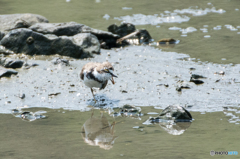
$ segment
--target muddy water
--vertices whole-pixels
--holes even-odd
[[[172,48],[159,48],[163,51],[148,47],[132,47],[114,50],[102,50],[102,54],[93,59],[81,60],[70,59],[71,66],[67,67],[59,65],[54,66],[50,61],[53,57],[27,57],[29,63],[38,63],[39,66],[28,70],[18,69],[19,74],[10,79],[4,78],[0,80],[0,114],[1,121],[0,138],[0,158],[124,158],[156,158],[156,156],[166,158],[210,158],[210,150],[221,151],[240,151],[238,147],[239,117],[239,65],[229,65],[229,63],[239,64],[239,31],[240,9],[239,1],[221,1],[217,0],[196,2],[188,0],[182,1],[169,0],[160,2],[156,0],[150,1],[115,1],[105,0],[85,1],[81,0],[59,1],[27,1],[1,0],[0,5],[0,14],[24,13],[28,12],[43,15],[51,22],[62,22],[75,21],[99,29],[106,30],[109,25],[114,23],[119,24],[124,20],[135,22],[137,28],[146,28],[156,41],[163,38],[174,38],[180,40],[179,44]],[[119,117],[115,119],[105,112],[103,117],[97,109],[91,119],[92,113],[87,105],[92,104],[90,90],[80,82],[78,74],[82,66],[89,61],[103,61],[107,59],[114,63],[116,72],[119,77],[116,81],[116,85],[108,85],[106,89],[100,92],[96,92],[98,98],[104,98],[108,108],[112,108],[126,104],[140,105],[144,114],[141,120],[137,119]],[[176,136],[170,134],[158,124],[152,125],[142,125],[149,117],[148,112],[158,112],[170,104],[184,105],[192,114],[194,120],[190,126],[182,135]],[[29,122],[24,121],[10,114],[11,109],[20,109],[27,108],[31,111],[45,110],[47,118]],[[84,140],[83,136],[92,131],[94,135],[111,143],[105,146],[98,140],[98,146],[93,146],[95,143],[90,140]],[[200,74],[207,77],[204,84],[199,86],[189,82],[191,73]],[[91,127],[83,132],[82,126],[92,121],[106,127],[103,131],[98,131]],[[167,17],[172,13],[178,21],[172,23],[166,22],[161,23],[155,20]],[[177,81],[190,85],[191,90],[184,90],[180,93],[176,91],[176,87],[181,84]],[[206,13],[201,11],[201,16],[195,16],[199,8],[211,10]],[[26,98],[22,100],[15,96],[21,93],[26,93]],[[174,27],[184,29],[188,28],[187,33],[171,28]],[[225,76],[213,74],[224,70]],[[49,97],[49,94],[61,92],[58,96]],[[147,14],[152,19],[148,21],[143,19]],[[150,107],[143,107],[155,105],[157,109]],[[178,8],[184,14],[177,13]],[[136,19],[135,14],[142,14]],[[189,20],[180,23],[184,18]],[[193,67],[196,71],[189,71]],[[123,90],[129,92],[122,94]],[[168,83],[169,87],[163,85]],[[130,19],[125,19],[127,15]],[[190,55],[190,59],[186,54]],[[199,60],[203,61],[195,63]]]
[[[221,151],[239,151],[238,145],[239,135],[239,127],[228,123],[228,118],[221,112],[203,114],[197,113],[191,113],[195,119],[182,135],[175,136],[168,134],[159,124],[149,125],[141,124],[151,116],[157,115],[147,115],[148,112],[155,112],[159,113],[161,110],[150,107],[143,107],[142,110],[145,114],[141,119],[126,117],[120,117],[114,118],[104,111],[102,116],[100,110],[95,110],[92,117],[92,112],[68,111],[61,109],[38,109],[40,108],[25,109],[25,111],[33,111],[46,110],[45,114],[48,118],[31,122],[27,122],[8,114],[1,115],[0,134],[5,134],[0,136],[1,143],[0,148],[1,157],[6,159],[15,158],[54,158],[58,159],[71,158],[155,158],[210,158],[210,150]],[[99,126],[102,130],[95,130],[99,128],[88,126],[85,132],[89,133],[89,138],[95,138],[94,133],[98,137],[98,141],[91,145],[85,142],[83,136],[83,126],[92,119],[98,119],[98,125],[102,124],[115,123],[114,127],[104,127]],[[109,144],[107,143],[104,147],[99,138],[109,141],[114,141]],[[108,128],[112,130],[112,134],[110,135]],[[220,156],[224,158],[227,156]]]

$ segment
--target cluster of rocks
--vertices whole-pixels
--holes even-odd
[[[58,23],[50,23],[45,17],[34,14],[11,14],[9,15],[0,15],[0,67],[0,77],[8,77],[13,74],[17,74],[17,71],[6,69],[4,68],[14,68],[12,69],[20,68],[24,65],[24,61],[5,58],[4,56],[21,53],[28,55],[52,55],[56,54],[76,58],[86,58],[93,57],[93,54],[99,54],[101,47],[107,49],[115,47],[131,44],[126,40],[130,37],[123,37],[136,31],[138,32],[129,38],[135,38],[143,42],[150,42],[151,37],[146,30],[137,31],[134,25],[126,23],[119,25],[121,26],[113,25],[109,26],[107,31],[97,30],[85,25],[74,22]],[[59,59],[54,62],[57,63],[65,63],[66,66],[70,64],[66,61]],[[26,64],[26,68],[30,68],[32,66],[36,66],[35,64],[31,65]],[[117,39],[121,39],[121,43],[117,43]]]
[[[84,58],[93,57],[93,53],[99,54],[101,46],[107,48],[116,47],[120,45],[116,43],[117,39],[137,30],[133,24],[123,24],[120,26],[112,25],[108,28],[109,32],[100,30],[94,29],[88,26],[74,22],[58,23],[48,23],[48,20],[44,17],[39,15],[33,14],[12,14],[10,15],[0,15],[0,44],[6,48],[6,55],[8,50],[12,51],[15,53],[22,53],[30,55],[49,55],[56,54],[78,58]],[[137,36],[145,41],[149,41],[151,37],[148,32],[142,30]],[[145,39],[142,38],[144,35]]]

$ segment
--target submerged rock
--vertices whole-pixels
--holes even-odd
[[[162,128],[170,134],[173,135],[180,135],[184,133],[187,129],[188,128],[190,127],[191,123],[192,122],[179,122],[175,123],[167,122],[160,122],[159,124],[161,128]]]
[[[85,38],[80,40],[79,41],[86,41],[84,44],[84,42],[79,44],[77,39],[78,39],[78,36],[74,37],[74,39],[70,37],[64,36],[60,36],[60,37],[53,35],[48,35],[50,34],[45,35],[33,31],[29,29],[17,29],[10,31],[0,42],[0,44],[4,46],[8,49],[13,51],[16,53],[24,53],[30,55],[49,55],[56,54],[78,58],[81,58],[92,57],[92,52],[99,52],[99,47],[98,49],[99,44],[96,46],[90,46],[92,45],[96,45],[96,42],[95,44],[91,43],[87,46],[85,43],[92,40],[92,38],[93,38],[97,39],[91,35],[87,36],[84,36],[78,35]],[[86,47],[89,46],[91,47]]]
[[[12,115],[19,118],[22,118],[22,120],[32,122],[30,121],[34,121],[38,119],[42,119],[46,118],[46,116],[41,114],[43,113],[47,113],[44,111],[38,111],[33,113],[33,112],[26,111],[22,112],[22,111],[17,109],[13,109],[12,111]]]
[[[15,75],[19,73],[18,72],[13,70],[5,69],[0,67],[0,78],[5,77],[11,77],[11,75]]]
[[[114,112],[113,115],[115,117],[121,116],[128,117],[139,117],[143,116],[143,113],[141,113],[141,108],[139,107],[137,107],[130,105],[127,104],[125,105],[121,108],[117,111],[119,112]]]
[[[44,17],[40,15],[35,14],[31,14],[28,13],[24,14],[14,14],[0,15],[0,31],[5,32],[7,32],[14,29],[21,28],[27,28],[36,23],[48,23],[48,20]],[[0,39],[1,41],[1,37]]]
[[[169,106],[166,108],[160,113],[159,118],[159,119],[168,120],[174,120],[176,122],[188,122],[192,120],[192,117],[190,113],[184,108],[180,106]]]
[[[13,69],[17,68],[21,68],[23,66],[24,62],[25,61],[20,60],[16,60],[8,58],[0,58],[0,65],[1,65],[6,68],[13,68]]]

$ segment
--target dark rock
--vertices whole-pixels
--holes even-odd
[[[45,35],[33,31],[29,29],[16,29],[11,31],[0,41],[0,45],[4,46],[8,49],[13,51],[17,53],[24,53],[30,55],[49,55],[56,54],[78,58],[82,58],[91,57],[93,52],[99,52],[100,48],[100,44],[98,42],[97,44],[97,39],[95,36],[88,34],[80,35],[78,34],[72,37],[62,36],[59,37],[54,35],[49,34]],[[32,43],[27,42],[29,37],[33,38],[34,39]]]
[[[140,31],[136,36],[138,37],[139,41],[140,44],[144,43],[148,43],[152,41],[152,38],[149,33],[146,29],[140,29],[142,30],[138,30]]]
[[[120,91],[123,93],[129,93],[125,90]]]
[[[24,69],[28,69],[32,67],[38,66],[40,65],[35,63],[31,64],[25,63],[24,67],[26,68]]]
[[[158,43],[161,44],[175,44],[176,42],[176,40],[171,38],[166,38],[159,40]]]
[[[180,106],[169,106],[166,108],[160,113],[159,118],[159,119],[168,120],[174,120],[176,122],[188,122],[192,120],[192,117],[190,113],[184,108]]]
[[[98,39],[100,43],[100,44],[105,43],[105,46],[107,46],[107,48],[110,48],[118,46],[116,44],[116,42],[119,37],[118,35],[114,34],[113,34],[110,32],[103,31],[91,28],[87,26],[83,26],[82,29],[82,33],[90,33],[96,36]]]
[[[13,68],[13,69],[17,68],[21,68],[23,66],[24,62],[25,61],[19,60],[15,60],[8,58],[0,58],[0,65],[6,68]]]
[[[48,23],[42,24],[44,23],[38,23],[30,27],[33,31],[38,32],[44,34],[53,34],[58,36],[62,36],[64,35],[69,36],[73,36],[80,33],[89,33],[95,35],[101,44],[103,43],[108,47],[110,48],[115,46],[116,44],[116,40],[120,37],[117,35],[113,34],[109,32],[99,30],[91,28],[85,25],[74,22],[69,22],[67,23],[52,23],[46,24]]]
[[[82,33],[82,27],[85,25],[74,22],[70,22],[66,23],[37,23],[33,25],[28,29],[30,29],[36,32],[44,34],[53,34],[58,36],[62,36],[66,35],[67,36],[73,36],[79,33]]]
[[[175,89],[180,92],[181,92],[183,88],[184,89],[190,89],[190,86],[188,85],[183,85],[179,86]]]
[[[48,96],[55,96],[59,94],[61,94],[61,92],[56,92],[54,93],[49,93]]]
[[[194,79],[190,79],[190,82],[192,82],[198,85],[199,84],[203,84],[204,82],[200,80]]]
[[[48,23],[48,21],[45,17],[35,14],[30,14],[26,13],[28,14],[16,14],[0,15],[0,31],[5,32],[7,32],[14,29],[19,28],[27,28],[36,23]]]
[[[24,99],[25,98],[25,94],[23,93],[19,95],[19,98]]]
[[[136,44],[136,45],[144,43],[148,43],[152,41],[152,39],[150,35],[147,30],[143,29],[137,30],[136,29],[134,25],[129,23],[124,23],[119,26],[118,26],[115,24],[111,25],[108,27],[108,31],[114,33],[112,34],[116,34],[120,36],[120,39],[118,39],[117,43],[120,43],[121,45]]]
[[[75,45],[79,46],[86,52],[99,54],[100,52],[100,44],[98,40],[95,35],[88,33],[81,33],[73,36],[73,40],[74,44],[77,44]]]
[[[108,27],[108,31],[114,33],[112,34],[116,34],[120,36],[121,37],[125,36],[135,31],[136,31],[136,29],[134,25],[130,23],[125,23],[121,24],[120,26],[118,26],[115,24],[113,24]]]
[[[14,75],[18,74],[18,72],[13,70],[5,69],[4,69],[0,67],[0,78],[5,77],[11,77],[11,75],[13,75],[14,73]]]
[[[56,58],[52,60],[52,62],[54,65],[61,64],[67,66],[71,65],[69,64],[69,60],[58,58]]]
[[[5,35],[5,33],[0,31],[0,41]]]
[[[204,79],[207,78],[201,75],[193,74],[192,73],[191,78],[195,79],[204,78]]]

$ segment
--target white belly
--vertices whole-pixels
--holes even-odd
[[[84,78],[84,84],[88,87],[93,88],[91,87],[101,88],[102,86],[102,84],[94,80],[88,79],[89,78]]]

